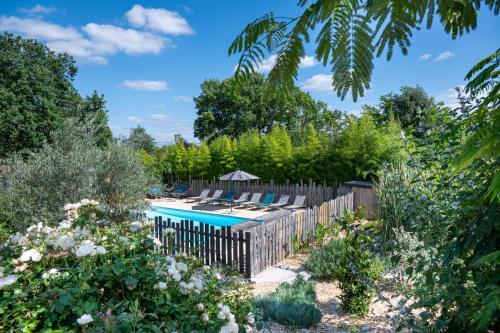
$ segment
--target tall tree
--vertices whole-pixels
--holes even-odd
[[[155,149],[155,142],[152,136],[145,131],[147,130],[139,125],[137,127],[130,130],[130,134],[128,138],[124,139],[125,143],[135,149],[140,150],[144,150],[149,153],[152,153]]]
[[[294,86],[287,98],[280,94],[266,94],[264,77],[259,74],[254,74],[243,84],[236,84],[234,77],[222,81],[216,80],[207,80],[201,84],[201,94],[193,99],[197,109],[197,118],[194,125],[195,134],[200,140],[210,139],[222,135],[227,135],[233,138],[237,138],[243,133],[251,129],[256,129],[261,133],[269,132],[277,123],[289,130],[293,130],[307,124],[313,124],[317,130],[324,126],[325,115],[330,112],[325,103],[316,101],[308,94],[303,92],[298,88]]]
[[[235,153],[233,149],[233,145],[231,139],[227,136],[223,135],[214,139],[210,145],[211,161],[211,174],[215,177],[220,176],[228,172],[233,171],[235,164],[234,157]]]
[[[378,106],[367,107],[366,110],[370,112],[378,124],[382,124],[392,119],[397,120],[401,125],[401,127],[419,138],[423,137],[448,118],[450,110],[441,104],[436,102],[433,97],[429,96],[423,88],[417,85],[416,87],[402,86],[399,93],[390,93],[380,97]]]
[[[267,180],[274,180],[278,182],[282,182],[289,178],[290,164],[292,157],[292,141],[287,131],[279,126],[275,126],[272,131],[263,137],[262,141],[261,170],[260,175]]]
[[[60,127],[67,116],[73,114],[80,101],[80,97],[74,88],[72,82],[77,72],[75,62],[72,57],[66,54],[57,54],[49,50],[46,46],[33,40],[29,40],[3,33],[0,37],[0,135],[2,143],[0,147],[0,157],[5,157],[18,150],[40,148],[49,137],[49,133]]]
[[[98,138],[97,143],[99,147],[107,146],[111,142],[112,138],[112,133],[108,125],[108,111],[106,107],[106,102],[103,94],[99,95],[97,91],[93,91],[93,93],[89,96],[88,96],[83,100],[81,109],[77,116],[79,116],[85,122],[89,121],[92,125],[95,131],[95,134]]]

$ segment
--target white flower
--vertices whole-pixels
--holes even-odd
[[[18,259],[21,260],[22,262],[26,262],[30,260],[31,260],[35,262],[39,262],[41,259],[43,255],[37,250],[35,249],[31,249],[22,253],[21,257]]]
[[[74,228],[73,232],[76,238],[77,237],[89,237],[91,233],[90,234],[90,230],[85,227],[81,228],[79,227],[75,227],[77,228]]]
[[[77,257],[81,257],[89,255],[105,254],[107,251],[104,247],[100,246],[96,246],[92,241],[87,240],[83,242],[83,243],[76,251],[75,253]]]
[[[57,268],[53,268],[49,270],[48,273],[52,275],[55,275],[59,273],[57,272],[59,272]]]
[[[164,282],[159,282],[158,284],[158,288],[161,289],[165,289],[167,288],[167,284]]]
[[[237,323],[233,321],[229,321],[226,325],[221,328],[220,333],[238,333],[239,331],[239,327]]]
[[[222,278],[221,274],[218,272],[217,271],[214,275],[217,280],[221,280]]]
[[[137,221],[131,223],[129,229],[133,232],[137,231],[142,228],[142,223]]]
[[[8,286],[14,284],[17,280],[17,276],[15,275],[8,275],[8,276],[1,278],[0,279],[0,289],[1,289],[6,286]]]
[[[177,270],[181,272],[187,272],[188,268],[188,267],[185,263],[181,262],[177,262],[175,265]]]
[[[165,258],[167,262],[169,262],[171,264],[175,264],[176,262],[176,261],[173,257],[169,256],[166,256]]]
[[[172,275],[172,279],[173,279],[178,282],[181,280],[181,275],[177,272]]]
[[[123,236],[119,236],[119,240],[125,244],[129,243],[130,241],[128,237]]]
[[[104,247],[100,246],[96,246],[95,249],[95,253],[93,254],[106,254],[107,252],[107,251]]]
[[[176,230],[172,228],[166,228],[165,231],[166,234],[175,234],[176,232]]]
[[[64,235],[65,236],[61,236],[55,243],[55,247],[60,248],[64,250],[67,250],[71,248],[75,245],[75,241],[71,237]]]
[[[222,320],[226,319],[226,315],[225,312],[221,311],[220,310],[217,316],[220,320]]]
[[[84,325],[93,322],[93,319],[91,315],[89,314],[85,314],[76,320],[79,325]]]
[[[153,238],[155,239],[152,239],[153,243],[157,246],[162,246],[162,242],[157,238]]]
[[[202,311],[204,311],[204,305],[202,303],[198,303],[196,306],[196,309],[201,312]]]
[[[201,317],[202,320],[204,321],[208,321],[209,319],[209,315],[207,313],[203,313]]]
[[[77,257],[81,257],[94,254],[95,249],[95,245],[87,244],[83,244],[77,249],[75,254],[76,254]]]
[[[71,227],[72,223],[72,222],[68,220],[64,220],[59,223],[58,227],[60,230],[69,229]]]
[[[22,245],[26,244],[27,240],[28,239],[24,236],[18,233],[17,233],[10,239],[10,243],[14,245]]]

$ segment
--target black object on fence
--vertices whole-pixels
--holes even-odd
[[[197,226],[194,226],[194,222],[189,220],[183,220],[180,222],[173,222],[169,219],[164,220],[161,216],[155,217],[154,237],[159,239],[162,244],[162,252],[166,255],[172,255],[184,253],[200,258],[204,264],[209,265],[217,263],[225,265],[232,266],[247,278],[251,277],[251,256],[250,245],[251,233],[241,230],[233,233],[230,226],[217,228],[209,224],[201,223]]]

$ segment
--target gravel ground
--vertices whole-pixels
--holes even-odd
[[[382,291],[370,308],[370,312],[367,317],[360,319],[352,318],[343,312],[340,305],[340,297],[341,291],[336,282],[317,282],[316,286],[317,302],[316,304],[322,313],[322,319],[318,327],[307,329],[301,329],[293,330],[283,325],[271,322],[270,329],[262,330],[262,333],[266,332],[279,333],[288,332],[307,333],[354,332],[395,332],[395,328],[391,324],[391,318],[398,313],[393,309],[397,308],[401,297],[396,297],[395,294],[389,291]],[[303,264],[307,258],[307,254],[298,254],[296,257],[287,259],[280,264],[280,267],[295,270],[302,270]],[[276,289],[279,283],[275,282],[262,282],[253,284],[253,291],[254,295],[259,295],[272,292]]]

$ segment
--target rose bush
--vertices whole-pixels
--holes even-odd
[[[83,200],[79,203],[65,206],[66,219],[54,228],[41,223],[31,226],[25,233],[12,236],[0,249],[0,331],[7,332],[61,331],[112,332],[237,332],[250,326],[254,320],[251,314],[250,295],[246,286],[236,277],[222,276],[212,268],[204,266],[197,260],[185,255],[174,257],[165,256],[155,249],[159,241],[151,238],[151,222],[146,220],[133,221],[128,223],[110,224],[105,218],[106,214],[95,201]]]

